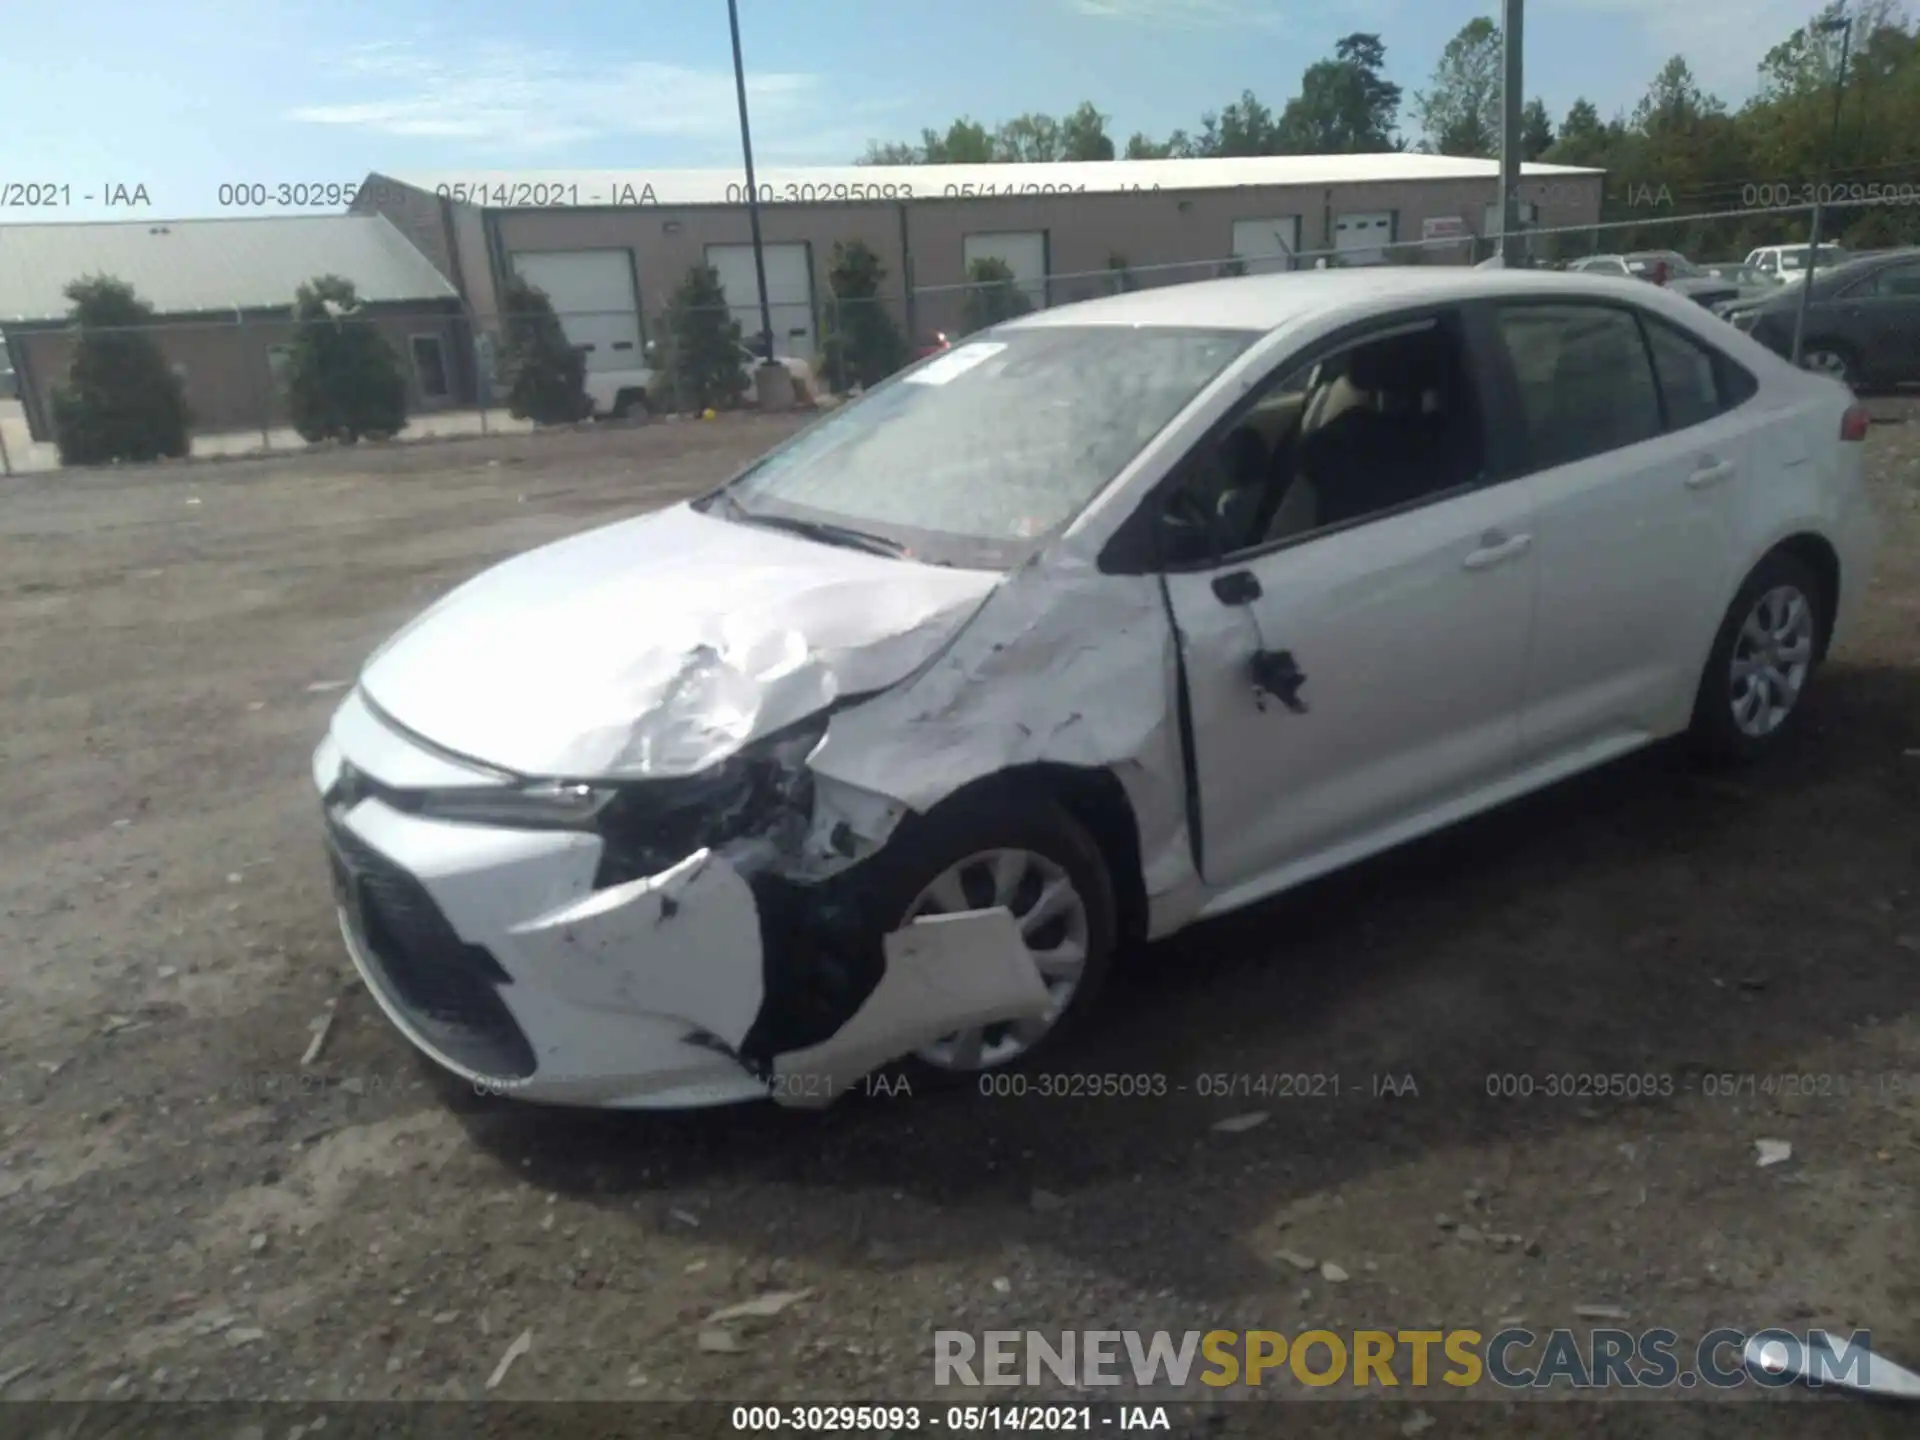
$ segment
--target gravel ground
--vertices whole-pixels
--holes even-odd
[[[0,798],[0,1387],[8,1399],[931,1399],[934,1329],[1433,1327],[1592,1326],[1575,1309],[1603,1304],[1692,1338],[1718,1325],[1870,1327],[1880,1349],[1920,1365],[1920,408],[1886,400],[1869,461],[1888,536],[1869,615],[1816,687],[1804,733],[1773,765],[1733,782],[1702,779],[1654,752],[1132,958],[1074,1069],[1168,1078],[1162,1099],[858,1098],[817,1116],[758,1106],[682,1117],[577,1115],[495,1103],[448,1104],[350,975],[331,916],[306,757],[363,654],[429,597],[512,551],[700,490],[785,432],[770,416],[90,475],[25,476],[0,486]],[[1474,1393],[1316,1405],[1313,1434],[1510,1434],[1550,1407],[1549,1434],[1622,1433],[1644,1405],[1516,1406]],[[1666,1099],[1493,1098],[1487,1077],[1583,1073],[1671,1076]],[[1912,1417],[1834,1400],[1796,1407],[1849,1435],[1912,1434]],[[1701,1435],[1745,1405],[1691,1403],[1631,1433]],[[775,1316],[709,1327],[712,1311],[768,1291],[804,1292]],[[1338,1098],[1261,1095],[1258,1076],[1338,1076]],[[1746,1094],[1710,1094],[1716,1074],[1763,1077]],[[1756,1166],[1760,1138],[1791,1142],[1787,1164]],[[486,1381],[523,1331],[532,1341],[492,1391]],[[301,1065],[320,1016],[332,1017],[320,1060]],[[1243,1077],[1239,1096],[1204,1095],[1210,1077]],[[1223,1403],[1216,1434],[1260,1409]],[[1821,1078],[1792,1096],[1764,1076]]]

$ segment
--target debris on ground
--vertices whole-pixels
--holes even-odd
[[[486,1383],[486,1388],[492,1390],[498,1387],[515,1361],[529,1352],[532,1348],[533,1330],[529,1328],[523,1330],[506,1349]]]
[[[731,1331],[717,1328],[707,1328],[700,1331],[697,1338],[697,1347],[701,1352],[726,1354],[740,1353],[744,1348],[741,1342]]]
[[[776,1291],[764,1293],[752,1299],[717,1310],[707,1318],[707,1325],[712,1326],[729,1320],[741,1318],[765,1318],[775,1316],[794,1304],[813,1295],[811,1287],[795,1291]]]
[[[1296,1250],[1284,1249],[1274,1253],[1276,1258],[1303,1273],[1313,1272],[1319,1268],[1316,1260]]]
[[[1609,1304],[1586,1304],[1574,1306],[1575,1317],[1590,1320],[1626,1321],[1631,1313],[1622,1307]]]
[[[1348,1273],[1343,1267],[1332,1261],[1324,1261],[1320,1267],[1320,1273],[1324,1279],[1331,1283],[1341,1283],[1346,1281],[1350,1278]]]
[[[1783,1163],[1792,1157],[1792,1147],[1790,1142],[1776,1139],[1760,1139],[1755,1141],[1757,1153],[1757,1166],[1764,1168]]]
[[[327,1043],[336,1013],[336,1002],[329,1000],[321,1014],[311,1023],[312,1037],[300,1063],[304,1067],[313,1065],[320,1057]]]
[[[1211,1127],[1214,1131],[1222,1133],[1240,1133],[1250,1130],[1264,1122],[1268,1117],[1268,1112],[1250,1112],[1245,1114],[1227,1118],[1214,1123]]]

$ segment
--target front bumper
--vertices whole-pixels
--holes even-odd
[[[799,1106],[826,1104],[871,1071],[954,1029],[1044,1012],[1047,990],[1004,909],[940,918],[880,937],[884,961],[870,991],[848,1004],[845,1021],[780,1053],[751,1053],[760,1036],[793,1032],[769,1016],[767,933],[754,886],[728,856],[703,848],[657,874],[595,890],[603,842],[589,833],[508,829],[428,818],[397,809],[375,794],[340,793],[344,765],[393,787],[498,783],[409,741],[379,721],[356,692],[342,706],[313,758],[313,780],[324,799],[326,844],[342,934],[350,957],[378,1005],[417,1049],[482,1092],[556,1104],[622,1108],[687,1108],[768,1098]],[[785,951],[770,958],[777,977],[798,961]],[[776,911],[775,934],[790,918]]]

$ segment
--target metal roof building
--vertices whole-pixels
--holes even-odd
[[[67,377],[73,342],[65,286],[81,278],[104,275],[127,282],[156,311],[152,334],[185,384],[198,430],[226,430],[286,423],[286,405],[279,378],[292,335],[291,310],[298,286],[328,273],[352,281],[364,308],[364,322],[379,328],[408,372],[415,411],[465,403],[472,395],[471,350],[458,289],[391,222],[376,214],[0,226],[0,333],[14,362],[30,435],[36,440],[52,438],[51,394]]]
[[[1491,161],[1394,151],[1380,154],[943,166],[850,166],[757,170],[767,288],[778,350],[804,357],[815,351],[835,243],[860,240],[886,268],[883,300],[910,335],[962,327],[965,280],[972,262],[993,257],[1005,263],[1034,305],[1059,303],[1114,288],[1297,266],[1320,254],[1337,264],[1469,263],[1497,221],[1498,166]],[[712,266],[746,335],[758,333],[761,319],[741,170],[377,172],[363,184],[352,208],[385,215],[461,290],[482,326],[491,328],[501,280],[516,270],[546,291],[595,370],[631,367],[676,286],[694,265]],[[1598,222],[1603,171],[1532,163],[1523,167],[1522,196],[1536,226],[1580,226]]]
[[[183,316],[288,307],[300,285],[324,273],[338,274],[352,281],[365,303],[384,304],[457,298],[451,283],[382,216],[347,215],[14,225],[0,227],[0,322],[63,321],[71,308],[63,289],[76,278],[104,274],[126,281],[161,315]]]

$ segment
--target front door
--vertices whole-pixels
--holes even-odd
[[[1900,383],[1920,379],[1920,261],[1907,261],[1882,268],[1855,290],[1863,293],[1849,292],[1839,303],[1854,310],[1841,332],[1849,339],[1857,337],[1862,371],[1883,383]]]
[[[1196,760],[1203,876],[1211,888],[1265,890],[1429,827],[1434,815],[1512,773],[1534,585],[1532,522],[1523,486],[1498,482],[1460,317],[1444,310],[1413,323],[1383,322],[1281,369],[1183,468],[1162,520],[1168,596],[1181,644]]]

